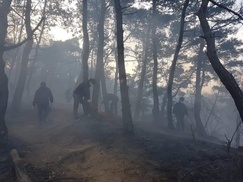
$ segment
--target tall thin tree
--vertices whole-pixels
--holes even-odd
[[[96,83],[94,86],[92,100],[92,104],[96,107],[94,107],[97,112],[99,99],[100,91],[100,83],[103,69],[104,69],[104,60],[103,62],[104,54],[104,26],[105,18],[106,6],[106,2],[105,0],[101,0],[100,2],[101,4],[100,9],[99,20],[97,30],[98,28],[98,35],[99,37],[98,44],[97,59],[95,77]]]
[[[29,96],[30,93],[30,86],[33,74],[34,74],[35,68],[35,64],[37,59],[38,53],[40,49],[40,45],[42,41],[45,29],[46,29],[46,22],[44,19],[41,27],[40,33],[36,41],[35,51],[34,53],[34,57],[32,61],[31,65],[29,69],[29,73],[28,78],[26,84],[27,92]],[[45,0],[44,3],[42,15],[42,17],[45,17],[46,15],[47,2],[49,1]]]
[[[78,82],[78,83],[82,81],[80,80],[86,81],[88,80],[89,74],[89,70],[88,61],[90,52],[89,43],[89,37],[87,25],[88,23],[88,5],[87,0],[83,0],[83,6],[82,10],[83,16],[82,22],[83,36],[83,41],[82,58],[82,70],[79,77]]]
[[[6,144],[7,142],[7,138],[8,130],[5,121],[5,116],[7,108],[8,102],[8,79],[4,69],[5,67],[5,63],[3,57],[4,52],[18,47],[22,45],[26,42],[27,42],[29,38],[31,38],[33,34],[38,28],[41,24],[44,19],[43,17],[41,20],[33,30],[31,33],[31,37],[28,37],[22,41],[14,45],[10,46],[5,46],[7,34],[8,24],[8,16],[10,9],[10,7],[12,0],[3,0],[0,4],[0,145]]]
[[[115,72],[114,85],[113,92],[116,96],[117,95],[118,83],[118,71],[119,73],[118,68],[118,55],[117,50],[115,45],[114,46],[115,61]]]
[[[204,127],[202,123],[201,116],[201,101],[202,97],[201,93],[204,81],[204,72],[203,61],[206,61],[204,60],[203,59],[203,49],[205,44],[204,41],[201,41],[199,48],[199,51],[197,59],[197,63],[196,78],[196,87],[194,105],[194,116],[196,123],[196,127],[199,134],[199,135],[204,136],[206,136],[206,132]]]
[[[4,144],[6,144],[7,140],[6,140],[8,132],[5,121],[5,116],[7,107],[8,99],[8,79],[4,69],[5,67],[5,63],[3,58],[5,41],[7,33],[8,24],[8,20],[7,20],[10,7],[12,0],[2,0],[1,4],[0,5],[0,146]]]
[[[120,83],[121,100],[122,104],[122,114],[124,129],[125,133],[129,133],[133,132],[133,128],[132,117],[131,113],[129,97],[128,90],[127,82],[125,65],[124,60],[124,51],[123,32],[123,25],[122,8],[120,2],[120,0],[114,0],[114,4],[116,15],[117,44],[118,58],[119,81]]]
[[[215,2],[211,0],[202,0],[201,6],[198,12],[197,13],[204,35],[205,41],[206,41],[207,49],[206,53],[211,64],[216,73],[219,77],[221,81],[224,85],[231,95],[234,101],[241,118],[242,121],[243,119],[243,93],[232,74],[228,71],[220,61],[217,54],[215,42],[215,38],[214,34],[211,29],[207,20],[207,15],[208,3],[210,2]],[[238,16],[239,19],[243,20],[243,17],[229,9],[223,6],[219,6],[221,7],[232,13],[237,16]]]
[[[27,74],[27,67],[29,60],[29,56],[32,49],[33,44],[34,40],[33,42],[32,32],[30,14],[31,16],[31,8],[32,0],[27,0],[26,4],[25,17],[25,24],[27,36],[29,37],[29,39],[26,43],[23,51],[21,63],[21,68],[20,73],[15,91],[13,98],[12,105],[11,103],[11,108],[14,112],[18,112],[20,108],[22,98],[24,90]]]
[[[151,30],[150,25],[152,24],[148,23],[146,34],[145,42],[144,40],[143,43],[143,53],[142,68],[140,75],[139,83],[138,88],[137,96],[136,101],[134,113],[134,118],[139,118],[141,109],[141,102],[143,94],[143,88],[145,79],[147,63],[148,61],[149,44],[150,40],[149,42],[151,36],[150,35]],[[150,21],[152,20],[147,20]]]
[[[153,58],[154,62],[153,69],[152,89],[153,89],[153,111],[152,109],[153,114],[153,118],[155,123],[158,124],[160,119],[159,108],[159,100],[157,86],[157,80],[158,66],[157,49],[157,37],[156,33],[157,21],[156,22],[157,16],[157,12],[156,8],[157,4],[157,0],[153,0],[152,17],[153,17],[152,32],[152,36],[153,54]]]
[[[180,23],[180,28],[179,37],[175,52],[173,59],[172,64],[170,68],[170,72],[169,77],[167,91],[168,100],[167,105],[167,114],[168,126],[170,129],[174,129],[173,123],[172,112],[172,89],[174,77],[175,69],[176,69],[176,65],[178,58],[178,57],[182,43],[183,39],[184,26],[185,22],[186,9],[187,9],[189,2],[189,0],[185,0],[184,5],[182,11]]]

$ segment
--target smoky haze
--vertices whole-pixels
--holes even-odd
[[[160,180],[164,181],[213,180],[211,172],[206,171],[203,178],[200,172],[195,172],[195,178],[188,172],[207,162],[216,162],[220,169],[217,173],[221,176],[223,167],[236,166],[233,160],[224,160],[223,164],[218,164],[217,160],[225,157],[230,148],[233,152],[242,144],[241,137],[242,129],[241,110],[237,101],[243,93],[235,91],[237,96],[226,85],[215,68],[208,53],[209,44],[198,14],[202,1],[139,1],[79,0],[72,2],[65,0],[59,2],[27,0],[25,1],[11,1],[5,45],[9,47],[19,44],[16,48],[4,51],[5,72],[7,76],[9,93],[5,95],[8,100],[6,119],[11,146],[19,150],[24,162],[28,162],[27,172],[33,181],[42,181],[68,179],[88,181],[141,181]],[[238,35],[240,22],[235,19],[242,20],[242,15],[237,13],[242,8],[240,4],[231,0],[226,2],[219,0],[224,8],[212,2],[207,5],[207,19],[214,39],[217,55],[222,65],[232,76],[227,83],[236,83],[234,89],[242,89],[242,40]],[[227,180],[232,173],[234,180],[239,179],[233,167],[222,176]],[[47,98],[47,105],[40,105]],[[123,32],[118,28],[122,26]],[[179,174],[173,177],[173,173]]]
[[[153,4],[137,1],[134,5],[124,10],[124,27],[125,62],[127,73],[127,79],[132,115],[139,106],[139,114],[134,117],[135,121],[145,117],[150,123],[153,119],[152,115],[153,101],[152,79],[153,69],[153,51],[151,33],[152,24],[155,24],[156,30],[158,67],[157,82],[159,105],[165,114],[161,116],[160,125],[165,129],[167,125],[166,116],[166,90],[169,71],[179,34],[181,9],[172,3],[158,4],[155,18],[152,18],[151,9]],[[67,104],[72,108],[72,93],[77,85],[82,81],[82,61],[83,40],[82,27],[79,23],[82,19],[82,2],[69,6],[65,3],[56,10],[66,12],[66,18],[61,14],[55,14],[48,10],[49,16],[41,30],[37,32],[28,59],[26,77],[24,81],[24,88],[21,101],[31,107],[34,95],[43,80],[53,92],[55,105],[62,104]],[[182,96],[186,98],[185,102],[190,111],[191,119],[194,123],[194,108],[196,75],[197,63],[200,58],[203,62],[203,67],[201,71],[201,83],[202,87],[201,100],[201,112],[202,122],[208,135],[212,135],[224,140],[224,135],[231,135],[235,128],[238,113],[230,96],[220,83],[205,54],[199,54],[199,47],[201,31],[196,16],[192,16],[191,12],[195,12],[199,8],[198,4],[191,3],[187,10],[183,44],[180,51],[176,68],[173,85],[173,105]],[[107,7],[105,11],[104,22],[104,34],[103,61],[105,76],[106,92],[116,94],[121,102],[119,79],[114,79],[118,75],[116,49],[115,18],[112,3],[106,2]],[[231,70],[241,87],[240,48],[241,40],[236,37],[230,38],[237,28],[226,26],[222,29],[219,24],[215,24],[216,33],[222,36],[218,44],[218,53],[226,67]],[[90,3],[88,5],[88,17],[87,21],[90,48],[88,61],[89,69],[89,77],[95,78],[97,67],[97,57],[99,42],[98,24],[100,20],[98,15],[101,10],[100,2]],[[23,70],[22,55],[26,45],[24,45],[5,53],[6,67],[5,69],[9,79],[9,106],[14,105],[14,94],[18,93],[17,84],[21,81],[19,76]],[[59,33],[48,34],[48,29],[58,26],[72,33],[73,38],[58,42],[58,39],[63,39]],[[20,25],[24,23],[19,20],[14,34],[8,33],[9,40],[14,40],[14,36],[26,35],[20,32]],[[32,21],[38,18],[45,7],[44,3],[40,8],[35,10],[36,14]],[[100,94],[98,106],[104,111],[102,90]],[[14,21],[18,16],[17,12],[11,12],[9,21]],[[221,11],[217,9],[215,17],[222,17]],[[144,74],[143,87],[139,86],[142,74]],[[142,90],[141,98],[137,97],[138,91]],[[120,116],[122,108],[119,101],[119,111]],[[140,106],[136,105],[138,99],[141,101]],[[142,72],[144,64],[146,64],[145,72]],[[235,118],[233,123],[227,118]],[[229,108],[234,108],[228,114]],[[21,9],[15,8],[20,13]],[[21,2],[15,2],[22,6]],[[91,88],[91,96],[94,88]],[[32,6],[37,2],[33,1]],[[71,15],[75,18],[70,19]]]

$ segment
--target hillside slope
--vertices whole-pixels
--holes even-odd
[[[177,181],[240,181],[240,175],[237,166],[238,160],[234,150],[229,157],[226,152],[226,147],[208,142],[198,141],[196,143],[192,140],[190,135],[170,134],[155,129],[154,131],[142,128],[141,125],[135,126],[135,134],[130,136],[125,136],[122,131],[122,125],[117,121],[111,121],[107,122],[99,119],[86,118],[76,121],[72,120],[71,111],[63,108],[54,108],[49,117],[49,121],[41,128],[37,125],[36,110],[27,110],[21,113],[17,118],[12,120],[9,126],[11,141],[18,150],[25,163],[28,174],[33,181],[66,181],[89,182],[153,182],[166,181],[170,182]]]

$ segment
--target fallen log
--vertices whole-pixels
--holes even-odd
[[[19,155],[16,149],[12,149],[10,152],[14,165],[15,170],[17,179],[18,182],[31,182],[30,177],[29,179],[28,175],[26,175],[26,172],[25,167],[23,162],[19,156]]]

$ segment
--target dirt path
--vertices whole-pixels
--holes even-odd
[[[54,108],[50,116],[50,121],[40,129],[37,124],[35,111],[31,110],[25,111],[16,119],[11,122],[10,129],[10,136],[15,144],[26,164],[26,168],[33,181],[58,181],[97,182],[146,182],[169,181],[200,181],[237,181],[239,177],[236,163],[237,161],[232,156],[228,157],[223,146],[201,142],[194,143],[191,139],[184,138],[161,133],[152,133],[137,127],[133,136],[124,136],[120,124],[101,121],[84,118],[78,121],[71,120],[71,112],[68,110]]]

